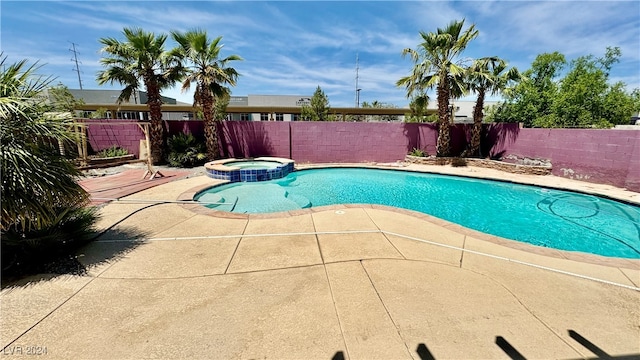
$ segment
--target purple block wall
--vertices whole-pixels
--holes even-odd
[[[415,147],[424,151],[429,155],[435,155],[436,153],[437,138],[438,134],[437,129],[437,125],[433,124],[419,124],[417,129],[418,135],[417,134],[419,144]]]
[[[92,150],[96,152],[109,148],[113,146],[117,146],[128,150],[130,154],[134,154],[137,158],[139,155],[140,140],[145,138],[144,134],[136,123],[136,120],[131,120],[132,124],[121,124],[109,125],[91,124],[97,122],[106,122],[111,120],[99,119],[89,119],[84,121],[88,125],[87,130],[87,138]],[[118,122],[124,122],[127,120],[118,120]]]
[[[204,121],[198,121],[192,120],[190,121],[164,121],[165,127],[168,131],[169,136],[180,133],[191,134],[199,138],[204,139]]]
[[[627,177],[625,181],[624,187],[628,189],[633,191],[640,192],[640,131],[634,131],[636,136],[633,140],[634,145],[631,154],[626,158],[628,166],[627,171]],[[630,139],[627,141],[631,142]]]
[[[221,134],[221,147],[223,156],[239,158],[267,156],[281,157],[290,158],[290,135],[289,122],[248,122],[231,121],[229,122],[223,122],[219,130]]]
[[[404,159],[405,155],[414,148],[418,146],[418,124],[390,123],[325,122],[295,122],[291,124],[292,145],[291,154],[293,159],[300,162],[390,162]]]
[[[640,191],[640,131],[633,130],[589,129],[518,129],[516,124],[493,124],[488,127],[488,142],[495,142],[491,150],[491,156],[502,157],[512,155],[523,157],[547,159],[551,161],[554,175],[576,179],[628,188],[633,191]]]
[[[435,124],[399,123],[304,122],[234,122],[222,122],[219,128],[222,156],[235,158],[270,156],[291,158],[299,162],[329,163],[334,162],[390,162],[401,160],[414,148],[419,148],[431,155],[436,154],[437,128]],[[511,155],[522,158],[537,158],[551,160],[554,175],[624,187],[633,191],[640,191],[640,131],[632,130],[564,129],[522,129],[516,124],[493,124],[484,126],[481,147],[482,155],[501,159]],[[115,145],[128,149],[130,153],[139,156],[139,141],[145,137],[136,124],[126,125],[90,125],[88,129],[88,139],[94,152]],[[204,126],[202,121],[169,121],[164,124],[170,135],[182,132],[191,133],[199,138],[203,138]],[[470,137],[470,126],[457,125],[451,128],[452,142],[452,153],[456,155],[461,153]]]

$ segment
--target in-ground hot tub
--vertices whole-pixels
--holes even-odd
[[[233,158],[213,161],[205,164],[206,173],[210,177],[215,179],[226,180],[233,182],[249,182],[264,181],[282,178],[286,176],[294,170],[294,161],[290,159],[270,157],[262,157],[253,159],[237,159]]]

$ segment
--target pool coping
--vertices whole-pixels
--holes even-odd
[[[216,170],[223,171],[240,170],[240,168],[224,164],[235,162],[246,161],[270,161],[277,162],[281,163],[285,165],[290,163],[294,163],[294,160],[284,158],[276,157],[259,157],[257,158],[251,158],[247,159],[239,158],[230,158],[218,160],[211,161],[204,164],[205,170]]]
[[[232,213],[208,208],[197,203],[181,203],[180,207],[198,214],[220,218],[235,219],[274,219],[291,217],[327,211],[355,208],[367,208],[383,210],[414,217],[420,220],[429,222],[460,234],[491,243],[526,252],[550,257],[592,264],[640,270],[640,259],[616,258],[575,251],[548,248],[477,231],[443,219],[416,211],[391,206],[372,204],[338,204],[264,214],[246,214]],[[453,176],[464,176],[445,172],[423,171],[412,169],[407,169],[397,165],[375,164],[317,164],[296,166],[296,170],[343,167],[341,168],[349,168],[396,169],[394,170],[439,174]],[[631,199],[617,197],[595,191],[588,192],[569,187],[541,185],[531,182],[505,180],[500,178],[483,176],[466,176],[472,178],[486,179],[527,185],[531,185],[595,195],[633,204],[640,205]],[[229,181],[211,179],[218,183],[197,186],[189,189],[178,196],[177,201],[193,201],[196,195],[203,191],[212,187],[228,183]]]

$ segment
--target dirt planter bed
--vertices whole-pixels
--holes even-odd
[[[499,170],[511,173],[535,175],[550,175],[552,172],[552,165],[529,165],[517,164],[494,160],[469,158],[445,157],[436,157],[432,156],[428,157],[421,157],[406,155],[405,162],[414,164],[435,165],[469,166],[474,166]]]

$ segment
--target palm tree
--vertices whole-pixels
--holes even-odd
[[[468,86],[470,90],[476,92],[477,96],[473,117],[474,121],[474,125],[472,129],[472,136],[470,146],[464,151],[464,156],[471,156],[480,155],[480,144],[483,115],[484,100],[486,94],[494,95],[506,88],[510,82],[520,80],[521,76],[518,70],[514,67],[507,70],[507,62],[497,57],[488,57],[475,60],[473,64],[468,68],[467,75]]]
[[[36,63],[29,66],[25,60],[6,65],[6,58],[0,54],[0,129],[1,216],[0,231],[3,276],[5,270],[15,265],[35,261],[36,255],[51,254],[70,244],[86,240],[96,219],[95,211],[85,208],[90,196],[76,181],[80,173],[71,161],[59,153],[58,143],[73,139],[68,127],[73,120],[70,113],[56,112],[54,106],[42,100],[43,94],[53,78],[35,75],[40,67]]]
[[[75,182],[79,172],[71,162],[59,154],[57,139],[68,140],[72,138],[67,128],[72,118],[47,119],[47,114],[51,114],[52,107],[34,100],[51,83],[51,78],[34,75],[38,68],[37,63],[28,67],[25,60],[5,66],[5,57],[0,60],[0,65],[3,69],[0,76],[0,129],[2,184],[2,220],[0,228],[6,230],[13,227],[25,230],[44,228],[60,216],[60,207],[86,204],[89,195]]]
[[[223,46],[220,42],[222,38],[221,36],[209,41],[205,30],[192,30],[185,33],[171,32],[172,37],[179,45],[169,53],[181,63],[187,60],[190,64],[186,66],[187,75],[182,84],[182,91],[190,89],[191,84],[195,82],[196,88],[194,94],[194,106],[199,106],[203,113],[205,124],[205,138],[207,150],[207,159],[212,160],[220,156],[220,142],[218,138],[218,124],[220,119],[215,116],[216,102],[230,95],[230,90],[226,85],[235,86],[239,75],[237,71],[227,65],[232,61],[241,61],[241,57],[237,55],[231,55],[223,59],[219,57]]]
[[[460,96],[466,92],[463,76],[465,70],[459,57],[470,41],[477,37],[478,33],[473,24],[463,32],[464,20],[451,22],[446,28],[438,28],[436,32],[427,33],[420,31],[423,42],[419,44],[417,50],[407,48],[403,50],[403,56],[409,55],[415,64],[410,75],[402,78],[396,82],[397,86],[404,86],[407,92],[407,98],[414,94],[423,94],[425,90],[436,87],[437,91],[439,130],[438,128],[437,156],[450,156],[450,136],[451,114],[449,104],[450,98]]]
[[[139,28],[124,28],[123,33],[126,40],[122,42],[113,38],[101,38],[99,42],[103,45],[101,52],[107,54],[99,61],[107,68],[97,74],[97,81],[99,85],[116,82],[125,86],[117,100],[118,103],[127,102],[139,88],[141,82],[147,94],[147,103],[150,114],[151,129],[150,133],[151,143],[151,157],[154,164],[162,162],[166,135],[162,122],[162,105],[161,90],[173,85],[183,77],[183,68],[171,63],[171,59],[165,51],[164,46],[167,36],[163,34],[157,35],[151,32],[146,32]]]

